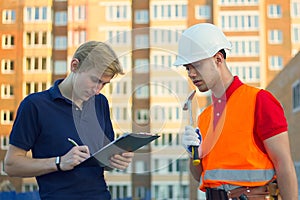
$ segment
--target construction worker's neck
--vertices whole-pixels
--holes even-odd
[[[214,88],[211,89],[213,94],[216,98],[219,98],[223,96],[223,95],[226,91],[229,86],[230,86],[234,79],[234,76],[229,72],[223,72],[225,73],[221,73],[221,79],[216,83]]]

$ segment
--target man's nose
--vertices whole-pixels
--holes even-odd
[[[193,77],[197,75],[197,71],[196,68],[191,66],[190,68],[189,66],[188,75],[189,77]]]

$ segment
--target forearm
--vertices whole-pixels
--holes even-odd
[[[199,165],[195,166],[193,165],[193,161],[191,158],[190,161],[189,165],[190,171],[195,180],[199,182],[201,177],[202,169],[202,167],[201,162]]]
[[[282,198],[282,200],[298,200],[298,188],[296,174],[294,166],[291,162],[291,164],[283,164],[282,162],[282,165],[279,165],[276,170],[277,180],[279,188],[280,193]]]
[[[53,172],[58,170],[57,169],[55,163],[55,158],[39,159],[35,159],[25,156],[17,156],[13,159],[5,159],[5,171],[9,176],[18,177],[31,177],[38,176]]]
[[[288,134],[287,132],[283,132],[264,141],[264,144],[269,156],[271,159],[275,168],[279,189],[283,200],[298,200],[298,192],[297,179],[294,164],[291,156],[289,144]]]

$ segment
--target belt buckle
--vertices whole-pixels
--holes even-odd
[[[228,190],[227,192],[227,196],[229,200],[231,200],[241,198],[242,195],[245,195],[246,197],[247,193],[250,193],[251,191],[249,187],[246,187],[246,189],[244,192],[243,191],[241,195],[236,197],[232,197],[232,192],[231,191],[233,190]],[[245,192],[246,194],[243,193]]]

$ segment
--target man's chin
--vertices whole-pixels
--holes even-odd
[[[201,92],[207,92],[208,90],[208,88],[206,87],[198,87],[198,90]]]

